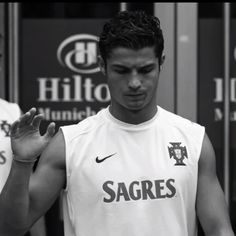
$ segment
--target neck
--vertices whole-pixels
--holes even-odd
[[[123,107],[119,107],[118,109],[111,104],[109,108],[110,113],[117,119],[123,122],[133,124],[139,124],[147,121],[153,118],[157,112],[157,107],[156,105],[151,107],[149,107],[149,109],[131,110],[129,110]]]

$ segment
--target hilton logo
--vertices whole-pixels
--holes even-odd
[[[110,100],[110,95],[107,83],[105,81],[102,77],[102,73],[97,73],[100,72],[98,61],[98,37],[91,34],[78,34],[74,35],[70,35],[64,39],[57,45],[56,51],[57,63],[64,68],[67,75],[62,77],[57,75],[51,76],[37,77],[38,86],[37,102],[41,102],[42,106],[37,108],[44,116],[47,121],[51,120],[58,121],[80,121],[89,116],[95,115],[98,110],[107,105]],[[48,104],[49,102],[58,103],[68,103],[75,102],[81,104],[74,105],[62,106],[57,108]]]
[[[98,83],[94,82],[92,78],[82,75],[83,74],[90,74],[96,73],[100,71],[97,58],[98,54],[98,46],[97,48],[98,37],[93,35],[87,34],[80,34],[76,35],[73,35],[65,39],[59,46],[57,52],[57,58],[59,62],[63,67],[67,67],[72,71],[77,73],[70,78],[68,77],[63,78],[57,77],[41,77],[37,78],[39,85],[39,95],[37,101],[42,102],[98,102],[105,103],[110,101],[110,95],[108,87],[106,83]]]
[[[98,37],[93,35],[85,34],[77,34],[79,35],[75,35],[71,36],[63,41],[59,46],[57,52],[57,58],[60,64],[67,67],[71,70],[78,73],[86,74],[90,74],[95,73],[100,71],[99,66],[98,68],[97,57],[98,51],[97,47]]]

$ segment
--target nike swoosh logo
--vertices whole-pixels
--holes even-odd
[[[96,158],[96,162],[99,163],[100,163],[109,158],[115,155],[117,153],[114,153],[110,155],[105,157],[106,158],[100,159],[99,160],[98,155]]]

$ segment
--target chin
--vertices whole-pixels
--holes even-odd
[[[133,112],[137,111],[137,112],[144,109],[145,108],[145,104],[141,103],[143,104],[129,104],[126,106],[126,110],[127,109],[131,111],[135,111]]]

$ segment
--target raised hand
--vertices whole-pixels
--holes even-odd
[[[29,161],[34,159],[41,154],[41,153],[45,148],[50,141],[53,136],[55,132],[55,124],[53,122],[48,125],[46,133],[43,135],[40,134],[39,129],[40,124],[43,118],[43,114],[36,115],[36,109],[32,107],[29,111],[24,114],[17,120],[12,124],[11,131],[11,144],[14,157],[19,160],[24,160]]]

